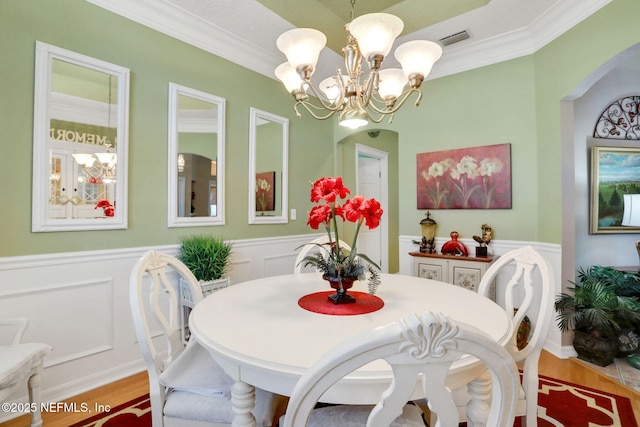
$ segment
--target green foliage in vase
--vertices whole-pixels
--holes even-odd
[[[569,289],[570,293],[561,293],[556,299],[554,306],[557,316],[557,323],[560,330],[565,332],[571,329],[587,332],[599,337],[613,337],[619,334],[624,329],[640,327],[640,304],[637,297],[631,296],[638,285],[638,278],[609,267],[592,266],[586,270],[580,269],[578,273],[579,282]]]
[[[192,272],[198,280],[208,281],[220,279],[227,273],[229,259],[231,254],[232,246],[219,237],[207,235],[194,235],[183,238],[179,254],[179,258]]]

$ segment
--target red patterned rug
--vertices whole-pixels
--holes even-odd
[[[115,407],[108,412],[102,413],[81,422],[74,424],[68,427],[151,427],[151,411],[149,395],[147,394]]]
[[[638,427],[634,416],[630,399],[626,397],[615,395],[585,387],[541,376],[540,380],[538,418],[538,427]],[[100,414],[69,427],[151,427],[151,413],[149,397],[145,395],[112,409],[109,413]],[[514,426],[520,427],[520,422],[518,418]]]

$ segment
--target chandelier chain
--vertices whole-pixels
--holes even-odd
[[[350,0],[351,6],[350,19],[352,22],[355,18],[355,6],[356,0]]]

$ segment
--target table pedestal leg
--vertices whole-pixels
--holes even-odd
[[[490,410],[491,388],[491,377],[488,371],[470,382],[467,386],[470,399],[467,405],[467,427],[486,427],[487,420]]]
[[[232,387],[231,392],[231,397],[232,409],[235,414],[232,424],[232,427],[256,427],[256,420],[252,412],[255,406],[255,389],[253,386],[241,381],[236,381]]]

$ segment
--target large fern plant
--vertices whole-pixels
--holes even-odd
[[[586,270],[580,269],[578,273],[579,282],[568,289],[571,293],[562,293],[556,298],[554,306],[557,316],[557,324],[560,330],[564,332],[573,329],[603,337],[613,337],[619,334],[624,329],[640,327],[640,304],[637,298],[630,295],[629,289],[636,286],[635,279],[608,267],[593,266]]]
[[[182,243],[179,252],[179,258],[192,272],[198,280],[208,281],[220,279],[227,273],[232,247],[220,237],[202,234],[189,236],[182,239]]]

